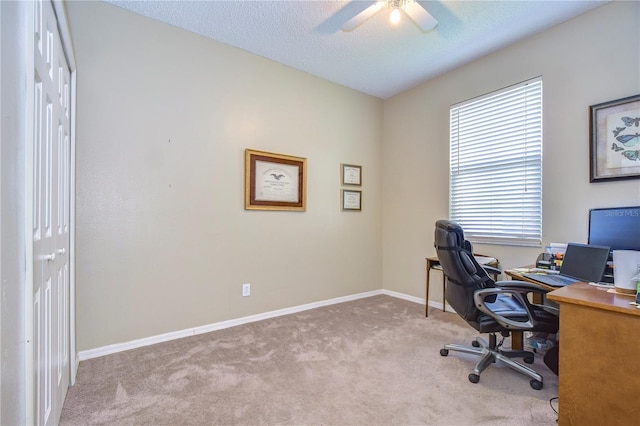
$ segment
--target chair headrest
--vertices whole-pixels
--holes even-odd
[[[441,219],[436,221],[436,227],[444,230],[448,232],[453,232],[458,233],[462,235],[463,231],[460,225],[454,221]]]
[[[436,223],[436,235],[434,243],[435,246],[456,247],[466,248],[464,245],[465,241],[464,237],[464,233],[461,226],[456,222],[448,220],[438,220]]]

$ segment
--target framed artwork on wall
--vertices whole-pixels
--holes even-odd
[[[342,211],[361,211],[361,206],[362,196],[360,190],[352,190],[342,189]]]
[[[341,164],[341,179],[342,185],[362,186],[362,166],[347,164]]]
[[[245,210],[273,210],[306,211],[306,158],[297,157],[260,151],[245,149]]]
[[[605,181],[616,179],[627,179],[640,178],[640,94],[634,96],[606,102],[590,106],[590,182]]]

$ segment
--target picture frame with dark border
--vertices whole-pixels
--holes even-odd
[[[341,207],[342,211],[362,211],[362,191],[359,190],[343,189],[341,191],[341,200],[342,198]]]
[[[342,185],[358,186],[362,186],[362,166],[349,164],[341,164],[341,179]]]
[[[640,178],[640,94],[589,106],[590,115],[589,119],[590,137],[590,182],[609,181],[615,179],[633,179]]]
[[[273,210],[296,211],[306,211],[306,158],[249,149],[245,149],[245,210]]]

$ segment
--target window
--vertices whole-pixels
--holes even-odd
[[[461,225],[468,240],[478,243],[501,244],[529,246],[541,246],[542,144],[542,77],[534,79],[452,106],[450,110],[450,218]]]

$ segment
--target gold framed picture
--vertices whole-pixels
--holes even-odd
[[[306,211],[306,158],[246,149],[245,154],[245,210],[273,210]]]

